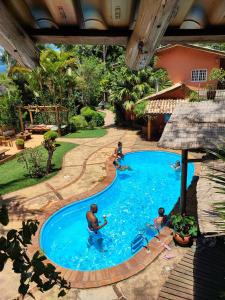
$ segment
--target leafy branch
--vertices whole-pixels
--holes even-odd
[[[23,299],[26,294],[28,294],[35,299],[34,295],[30,291],[32,284],[35,284],[39,291],[44,292],[49,290],[57,285],[59,289],[58,297],[62,297],[66,294],[66,290],[70,290],[70,284],[60,276],[60,272],[56,272],[56,267],[50,263],[46,263],[47,257],[39,251],[36,251],[32,257],[29,257],[27,247],[31,244],[32,238],[37,233],[39,222],[36,220],[28,220],[22,222],[22,227],[20,230],[12,229],[5,235],[0,236],[0,271],[4,270],[5,265],[8,260],[12,261],[14,272],[20,274],[20,284],[18,291],[22,298]],[[0,223],[3,225],[7,225],[9,221],[8,212],[6,206],[2,205],[0,212]]]

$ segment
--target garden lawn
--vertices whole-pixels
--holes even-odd
[[[25,167],[24,169],[23,164],[18,162],[18,158],[19,154],[13,159],[0,165],[0,195],[1,195],[21,189],[44,181],[50,178],[55,175],[60,169],[62,165],[63,157],[66,153],[78,145],[70,143],[64,142],[58,142],[57,140],[56,144],[58,145],[53,155],[52,164],[53,162],[53,171],[47,176],[40,178],[31,178],[26,176],[27,173]],[[42,147],[44,146],[39,146],[42,150],[44,158],[45,156],[47,161],[47,150]]]
[[[72,133],[70,133],[64,136],[64,137],[69,138],[94,138],[101,137],[105,135],[106,135],[107,131],[105,128],[97,128],[95,129],[86,129],[80,130],[76,132]]]

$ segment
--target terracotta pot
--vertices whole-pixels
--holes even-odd
[[[24,149],[24,145],[16,145],[16,147],[19,151],[20,150]]]
[[[173,237],[176,243],[181,246],[190,246],[192,243],[192,237],[190,235],[183,237],[180,236],[179,233],[174,233]]]

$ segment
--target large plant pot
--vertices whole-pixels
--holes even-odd
[[[17,150],[21,150],[24,149],[24,145],[16,145]]]
[[[208,90],[207,93],[207,99],[210,100],[214,100],[215,99],[216,91],[217,90]]]
[[[192,244],[193,240],[191,236],[188,236],[182,237],[178,234],[180,233],[174,233],[173,237],[176,244],[177,244],[184,247],[186,246],[190,246]]]

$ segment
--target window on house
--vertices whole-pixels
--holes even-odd
[[[191,76],[191,80],[195,82],[198,82],[207,81],[207,69],[194,69],[196,70],[192,70]]]

